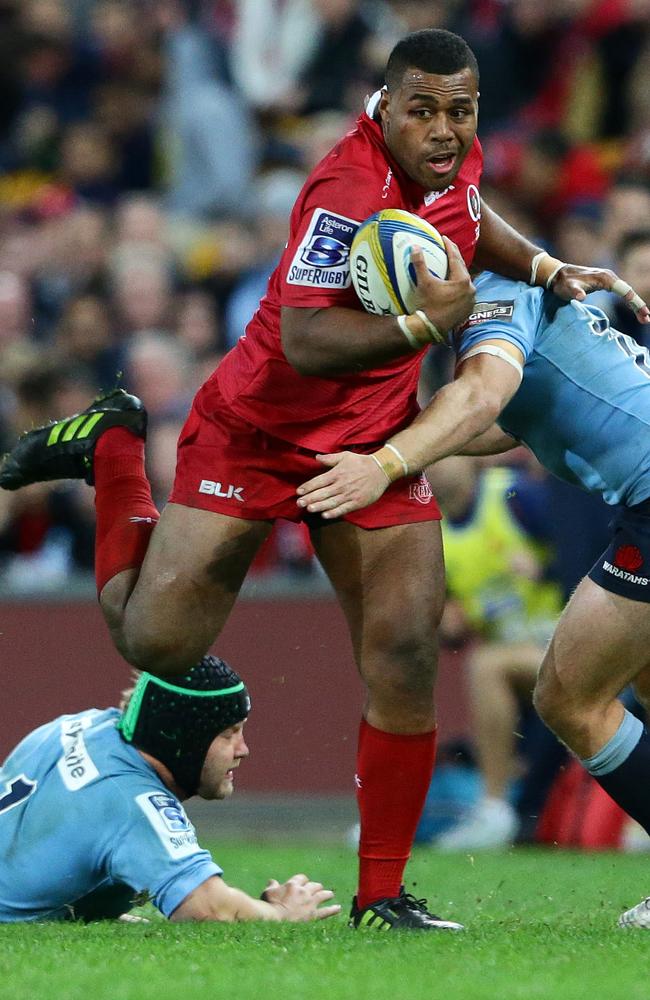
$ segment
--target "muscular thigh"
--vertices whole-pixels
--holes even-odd
[[[570,700],[585,703],[604,702],[614,697],[639,674],[643,675],[650,662],[650,604],[633,600],[607,591],[586,577],[578,587],[561,617],[540,671],[538,686],[553,685],[558,694]]]
[[[159,655],[190,657],[190,663],[202,656],[224,625],[254,556],[272,528],[268,521],[251,521],[175,504],[168,503],[154,532],[136,585],[126,608],[125,632],[135,650],[139,646],[149,651],[148,656]]]
[[[335,590],[348,622],[357,661],[364,676],[370,668],[372,661],[391,657],[406,658],[415,653],[418,658],[435,659],[436,641],[435,636],[444,603],[444,569],[440,525],[438,520],[367,530],[345,521],[313,530],[312,538],[316,552]]]

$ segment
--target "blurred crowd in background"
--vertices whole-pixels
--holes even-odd
[[[158,504],[164,504],[173,476],[176,438],[194,392],[244,331],[284,245],[291,206],[309,170],[354,122],[368,95],[383,83],[382,70],[392,46],[404,33],[426,27],[446,27],[465,35],[481,66],[480,133],[485,153],[484,196],[502,215],[561,258],[583,264],[612,264],[650,300],[650,1],[638,0],[213,0],[0,0],[0,449],[10,446],[22,430],[83,408],[98,391],[112,388],[118,380],[144,399],[151,417],[147,465]],[[0,497],[0,559],[5,585],[20,590],[57,582],[72,570],[91,572],[93,559],[93,492],[75,483],[38,486]],[[299,527],[282,525],[256,565],[258,574],[279,569],[307,577],[315,571],[308,544]],[[446,355],[438,350],[427,367],[423,399],[448,375]],[[640,338],[634,318],[604,299],[619,327]]]

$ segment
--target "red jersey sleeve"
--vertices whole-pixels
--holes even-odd
[[[384,179],[378,184],[377,171],[371,163],[365,166],[341,162],[333,165],[328,172],[315,176],[307,183],[292,212],[289,240],[278,269],[280,303],[284,306],[315,308],[335,305],[362,308],[351,284],[349,260],[351,244],[360,223],[382,207],[381,188]]]

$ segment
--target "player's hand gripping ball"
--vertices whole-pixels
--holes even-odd
[[[434,277],[445,279],[448,271],[448,260],[443,240],[435,227],[412,213],[397,209],[386,209],[373,215],[360,226],[352,242],[350,260],[352,283],[366,311],[379,315],[399,315],[412,313],[418,307],[415,301],[416,287],[416,276],[411,260],[411,249],[418,245],[422,250],[426,266]]]

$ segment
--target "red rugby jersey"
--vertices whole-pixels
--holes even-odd
[[[416,391],[423,352],[410,354],[367,371],[333,377],[302,376],[290,365],[282,352],[280,333],[280,307],[312,307],[342,306],[363,310],[351,284],[348,251],[359,223],[384,208],[401,208],[420,215],[458,244],[467,265],[472,262],[480,226],[480,201],[478,189],[482,167],[482,151],[477,138],[453,184],[443,191],[426,193],[393,160],[384,142],[380,125],[363,113],[355,126],[311,172],[293,208],[287,246],[256,312],[237,346],[226,356],[212,377],[235,413],[270,434],[307,448],[324,452],[381,441],[411,421],[417,412]]]

